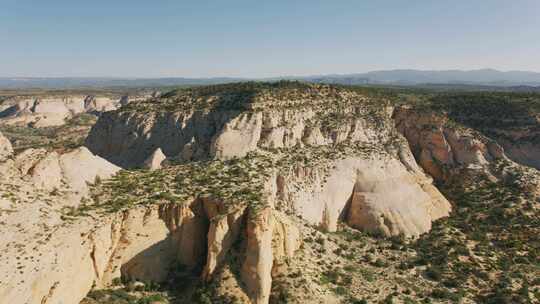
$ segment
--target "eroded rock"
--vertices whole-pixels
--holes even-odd
[[[160,148],[157,148],[152,155],[144,162],[143,166],[146,168],[150,170],[155,170],[160,169],[163,162],[166,158],[166,156],[165,156]]]
[[[253,303],[260,304],[266,304],[269,300],[272,279],[271,274],[273,264],[272,241],[272,234],[275,222],[270,208],[266,208],[254,215],[247,223],[247,235],[246,256],[242,266],[241,274],[243,282],[246,286],[248,295]]]
[[[0,132],[0,161],[2,161],[6,159],[13,154],[13,149],[10,141]]]

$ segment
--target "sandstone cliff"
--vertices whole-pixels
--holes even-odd
[[[13,153],[13,149],[11,144],[9,140],[1,133],[0,134],[0,161],[3,161]]]
[[[383,99],[376,99],[351,89],[293,83],[229,85],[182,90],[165,94],[161,98],[130,104],[102,115],[86,141],[86,147],[67,153],[27,150],[0,163],[7,175],[1,181],[2,222],[9,228],[2,242],[8,253],[0,268],[6,275],[0,279],[0,301],[29,303],[77,303],[92,289],[108,288],[120,278],[124,281],[168,283],[177,265],[205,288],[211,287],[220,302],[274,303],[286,296],[280,286],[295,290],[295,302],[341,303],[357,301],[351,296],[364,294],[380,288],[397,294],[395,284],[379,284],[373,277],[392,278],[393,282],[413,282],[406,286],[432,288],[435,284],[424,277],[424,272],[406,263],[407,259],[416,259],[416,251],[406,250],[401,240],[431,237],[430,230],[442,231],[439,223],[451,213],[451,205],[433,184],[433,179],[449,183],[465,170],[484,173],[495,182],[510,179],[512,171],[499,174],[492,168],[503,163],[513,166],[497,141],[462,125],[448,125],[445,116],[406,107],[394,108]],[[356,272],[356,278],[333,268]],[[351,290],[338,289],[346,281]]]
[[[199,96],[190,91],[172,97],[166,96],[160,100],[105,114],[93,128],[87,140],[87,146],[95,153],[125,167],[139,166],[156,149],[162,150],[168,157],[182,161],[209,159],[228,159],[247,156],[250,152],[279,150],[281,169],[277,174],[275,194],[283,204],[310,222],[335,231],[338,219],[347,218],[356,227],[389,235],[416,236],[429,230],[431,221],[448,214],[450,206],[432,185],[430,180],[414,162],[406,143],[395,130],[390,115],[392,110],[383,104],[375,105],[367,98],[354,92],[326,87],[316,88],[307,86],[278,92],[284,97],[270,90],[261,90],[247,97],[235,91],[227,94],[212,92]],[[172,108],[169,112],[147,110]],[[371,157],[378,153],[385,156]],[[237,102],[231,106],[231,100]],[[144,109],[144,116],[139,112]]]
[[[43,127],[60,126],[66,123],[65,121],[80,113],[88,113],[97,114],[116,109],[132,101],[136,102],[151,97],[146,95],[136,96],[112,96],[76,95],[66,94],[62,95],[54,94],[45,94],[31,97],[13,97],[3,101],[0,110],[0,124],[5,125],[11,125],[30,126],[39,128]]]
[[[0,242],[3,249],[1,267],[3,275],[0,279],[0,298],[3,303],[75,303],[81,299],[88,290],[88,284],[92,285],[94,269],[90,253],[92,249],[88,234],[100,224],[90,219],[74,222],[66,221],[65,214],[71,213],[85,201],[84,194],[88,192],[87,183],[92,183],[98,178],[105,179],[120,169],[119,168],[92,154],[85,148],[80,149],[61,155],[40,150],[28,150],[0,164],[0,220],[3,236]],[[109,234],[94,237],[99,242],[105,242],[109,238]]]
[[[340,221],[367,232],[388,236],[417,236],[430,230],[432,221],[448,215],[451,206],[432,184],[431,180],[416,164],[406,142],[397,131],[391,118],[392,109],[355,92],[324,86],[302,85],[294,88],[233,90],[226,86],[215,89],[190,90],[165,95],[160,99],[131,105],[102,115],[85,142],[91,151],[125,168],[137,167],[154,159],[155,151],[162,151],[172,164],[152,174],[127,175],[125,183],[140,185],[159,180],[159,186],[124,189],[113,211],[151,203],[155,200],[147,193],[158,193],[157,198],[166,198],[171,202],[202,196],[207,234],[206,257],[201,277],[210,281],[221,267],[233,267],[224,257],[233,254],[241,259],[240,276],[245,294],[255,303],[267,303],[270,295],[273,261],[292,255],[298,243],[297,237],[283,243],[284,230],[295,231],[285,225],[287,220],[276,222],[276,213],[297,215],[304,221],[328,231],[335,231]],[[240,250],[232,245],[242,239]]]

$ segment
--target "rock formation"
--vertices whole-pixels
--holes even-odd
[[[448,118],[441,114],[420,112],[407,107],[401,107],[396,109],[394,116],[397,128],[407,139],[419,163],[425,171],[435,178],[441,180],[448,178],[451,168],[466,167],[482,169],[487,164],[495,160],[507,158],[502,147],[497,142],[484,136],[473,130],[461,127],[453,127],[448,125]]]
[[[80,113],[86,113],[99,114],[103,112],[114,110],[132,101],[139,101],[150,97],[145,95],[128,97],[129,96],[115,96],[73,95],[49,95],[45,94],[34,97],[16,97],[3,101],[0,111],[0,124],[11,125],[17,125],[39,127],[63,126],[67,120]]]
[[[408,107],[393,107],[383,99],[375,99],[355,90],[330,86],[286,82],[273,84],[231,84],[174,91],[157,98],[135,103],[122,100],[123,107],[102,114],[86,141],[86,146],[66,153],[30,148],[12,157],[9,150],[0,165],[0,178],[0,223],[9,227],[0,242],[6,253],[0,260],[0,302],[42,303],[77,303],[92,289],[108,288],[120,278],[124,281],[168,283],[179,265],[204,287],[212,286],[226,296],[259,304],[266,304],[283,294],[277,291],[284,278],[298,278],[299,294],[306,296],[305,302],[321,301],[329,303],[357,300],[343,295],[349,291],[335,288],[335,294],[327,294],[319,287],[323,284],[355,280],[339,272],[338,268],[361,272],[367,278],[378,274],[352,268],[353,263],[366,260],[384,272],[385,263],[371,257],[376,253],[383,255],[393,250],[408,254],[395,239],[415,240],[438,227],[432,222],[449,216],[452,206],[433,184],[432,177],[442,183],[455,177],[458,169],[490,173],[489,167],[508,158],[497,142],[470,129],[449,126],[443,115],[416,111]],[[424,285],[435,284],[402,264],[399,279],[421,280]],[[392,239],[392,245],[368,249],[368,234]],[[97,98],[86,98],[85,108],[101,111],[113,109]],[[357,248],[351,248],[336,239],[356,242]],[[320,260],[333,259],[340,262],[326,264]],[[301,277],[313,271],[317,277]],[[141,166],[151,170],[129,170]],[[309,259],[319,258],[317,265]]]
[[[0,279],[0,298],[2,302],[21,303],[77,303],[84,295],[94,281],[95,267],[101,266],[93,258],[102,258],[94,251],[96,243],[105,245],[98,250],[107,250],[107,241],[113,233],[109,230],[115,225],[108,226],[109,232],[97,223],[90,219],[74,222],[67,222],[64,216],[72,213],[83,205],[86,199],[84,195],[88,192],[88,183],[94,183],[98,178],[106,179],[116,172],[119,168],[92,154],[84,147],[65,154],[29,149],[0,164],[0,205],[2,209],[0,216],[3,228],[3,237],[0,243],[4,251],[0,262],[3,275]]]
[[[163,153],[160,148],[157,148],[152,155],[144,162],[143,166],[148,169],[153,170],[160,169],[163,161],[167,158],[166,157]]]
[[[0,132],[0,161],[3,161],[13,153],[13,149],[11,144],[9,140]]]
[[[133,105],[103,115],[90,133],[86,145],[95,153],[125,167],[135,167],[144,163],[147,168],[161,148],[167,157],[186,164],[189,173],[179,175],[177,165],[171,165],[172,174],[187,198],[209,194],[221,201],[215,207],[231,200],[238,201],[229,193],[242,193],[241,197],[263,191],[258,198],[240,199],[242,208],[232,210],[208,208],[208,202],[204,203],[206,216],[209,221],[207,255],[202,277],[208,281],[224,261],[224,257],[232,248],[232,244],[246,233],[245,254],[241,275],[247,294],[254,303],[267,303],[272,281],[272,261],[283,255],[291,255],[298,243],[295,239],[289,242],[275,241],[276,237],[284,238],[283,227],[276,223],[275,216],[277,210],[296,214],[309,223],[335,232],[339,221],[344,221],[355,228],[387,236],[417,236],[430,230],[432,221],[448,215],[451,206],[432,184],[431,179],[416,165],[407,144],[394,128],[390,109],[383,104],[373,104],[365,97],[346,90],[336,92],[331,88],[306,86],[278,92],[289,96],[274,96],[272,91],[261,90],[247,99],[232,92],[225,97],[213,92],[194,98],[189,90],[187,94],[165,95],[161,100]],[[244,190],[235,190],[222,183],[223,167],[231,160],[238,165],[236,174],[256,166],[258,178],[235,183],[230,185],[246,184],[257,187]],[[200,168],[188,164],[193,160],[211,160],[212,165]],[[248,170],[244,173],[248,178],[255,173]],[[151,110],[162,108],[171,109],[167,112]],[[239,232],[242,225],[248,227],[246,232]],[[218,185],[216,189],[207,187],[214,183]],[[253,199],[263,206],[255,207]]]
[[[291,161],[292,166],[277,173],[279,184],[274,195],[311,223],[332,231],[336,229],[338,220],[348,216],[344,215],[351,206],[358,207],[350,211],[349,222],[356,227],[389,235],[416,236],[429,230],[432,221],[448,214],[451,207],[434,187],[418,166],[408,168],[397,155],[380,158],[369,157],[367,149],[378,150],[385,154],[385,145],[391,141],[395,142],[398,152],[410,155],[407,145],[394,130],[388,109],[381,105],[374,106],[364,97],[347,91],[325,92],[325,88],[315,90],[309,87],[302,90],[293,90],[291,100],[280,100],[263,92],[257,97],[242,104],[222,109],[221,101],[215,96],[204,96],[206,109],[182,108],[183,103],[195,103],[183,99],[191,97],[182,95],[152,103],[141,107],[157,108],[174,101],[178,110],[172,110],[168,113],[145,111],[143,115],[131,108],[105,114],[97,123],[88,137],[87,146],[95,153],[123,166],[138,166],[142,160],[148,157],[145,151],[155,146],[160,146],[168,157],[185,160],[186,147],[196,159],[215,158],[224,160],[246,156],[250,152],[277,149],[293,149],[284,153],[294,154],[295,147],[303,147],[295,153],[310,153],[310,149],[318,152],[306,155],[308,161],[319,162],[323,160],[329,162],[328,166],[300,166]],[[333,160],[326,154],[340,145],[352,147],[342,154],[353,153]],[[336,109],[328,109],[326,105],[334,103],[341,105]],[[272,107],[284,102],[277,110]],[[362,154],[354,151],[359,149],[366,152]],[[314,95],[307,97],[311,89]],[[415,162],[410,156],[408,162]]]

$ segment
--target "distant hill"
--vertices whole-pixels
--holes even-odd
[[[441,85],[461,86],[517,87],[524,89],[540,87],[540,73],[523,71],[510,71],[504,72],[491,69],[482,69],[469,71],[455,70],[434,71],[412,70],[397,70],[375,71],[365,73],[336,75],[292,76],[269,78],[230,78],[226,77],[216,78],[184,78],[180,77],[160,78],[46,78],[0,78],[0,89],[27,88],[59,88],[57,89],[88,87],[151,87],[203,85],[229,83],[249,80],[264,81],[270,81],[284,79],[290,79],[321,83],[329,83],[351,85],[389,85],[412,86]]]
[[[239,78],[183,78],[179,77],[165,78],[118,78],[96,77],[91,78],[79,77],[45,78],[30,77],[24,78],[14,78],[0,77],[0,89],[30,88],[53,88],[58,89],[77,88],[116,87],[162,87],[167,86],[198,85],[206,85],[236,82],[246,80]]]
[[[306,77],[303,78],[314,82],[336,83],[343,84],[383,84],[406,85],[433,84],[454,84],[477,85],[502,86],[540,86],[540,73],[521,71],[512,71],[504,72],[491,69],[475,70],[465,71],[457,70],[435,71],[409,70],[397,70],[375,71],[359,74],[335,75],[329,75]]]

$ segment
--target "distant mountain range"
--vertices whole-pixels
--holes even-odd
[[[312,81],[345,84],[383,84],[406,85],[433,84],[454,84],[477,85],[510,86],[527,85],[532,86],[536,86],[540,85],[540,73],[523,71],[512,71],[504,72],[491,69],[482,69],[466,71],[456,70],[434,71],[410,70],[398,70],[376,71],[358,74],[313,76],[306,78]]]
[[[481,69],[468,71],[456,70],[433,71],[413,70],[396,70],[374,71],[365,73],[336,75],[291,76],[268,78],[178,78],[101,78],[97,77],[91,78],[37,78],[33,77],[25,78],[14,78],[0,77],[0,88],[6,89],[25,88],[55,88],[59,89],[89,87],[153,87],[176,86],[204,85],[235,82],[251,80],[262,81],[270,81],[282,79],[299,80],[320,83],[327,83],[357,85],[388,85],[411,86],[442,85],[490,86],[503,87],[523,86],[540,87],[540,73],[523,71],[509,71],[505,72],[491,69]]]
[[[236,82],[250,79],[230,78],[183,78],[179,77],[165,78],[121,78],[99,77],[71,77],[49,78],[30,77],[22,78],[14,78],[0,77],[0,89],[33,88],[63,89],[70,88],[83,88],[88,87],[92,88],[107,87],[158,87],[192,85],[204,85]]]

